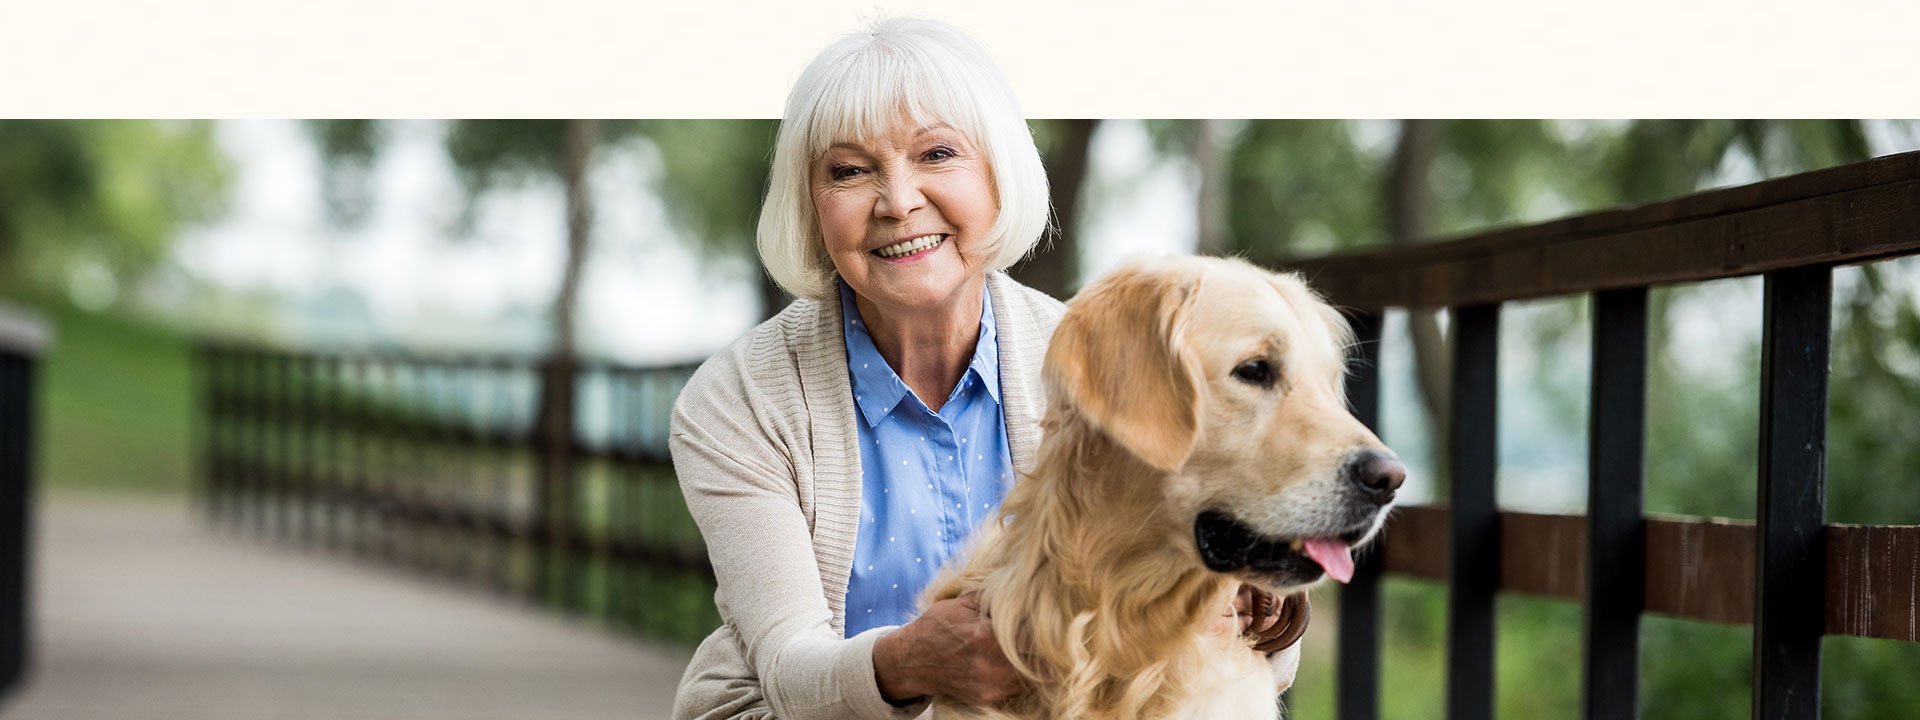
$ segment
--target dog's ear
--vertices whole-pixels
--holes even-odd
[[[1151,466],[1171,473],[1183,466],[1194,448],[1202,410],[1202,377],[1198,362],[1184,346],[1185,320],[1201,285],[1199,273],[1153,273],[1134,270],[1117,272],[1079,293],[1055,331],[1045,361],[1050,393],[1065,401],[1092,425]]]

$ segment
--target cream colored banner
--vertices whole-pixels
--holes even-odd
[[[1373,117],[1920,116],[1920,94],[1912,77],[1920,66],[1920,3],[1909,0],[1780,1],[1638,0],[1570,3],[1547,0],[1246,2],[874,2],[769,0],[673,2],[421,0],[0,0],[0,114],[43,116],[256,117],[376,116],[381,117],[776,117],[786,89],[812,52],[878,13],[926,15],[953,22],[978,36],[1005,69],[1032,117]]]

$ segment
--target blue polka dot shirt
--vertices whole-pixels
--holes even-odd
[[[1012,465],[1001,406],[996,333],[990,295],[984,291],[980,333],[969,367],[938,412],[929,410],[880,355],[861,320],[851,292],[843,282],[840,286],[849,372],[859,418],[856,422],[863,472],[861,518],[846,598],[846,637],[877,627],[904,624],[916,615],[918,596],[943,564],[962,550],[970,533],[996,510],[1012,482]]]

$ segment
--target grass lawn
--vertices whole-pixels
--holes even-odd
[[[66,490],[171,494],[184,492],[191,486],[192,460],[190,421],[192,408],[189,341],[173,330],[122,316],[85,312],[60,303],[20,303],[36,309],[51,328],[52,342],[41,362],[37,462],[41,487],[57,491]]]

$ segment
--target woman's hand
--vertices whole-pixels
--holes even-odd
[[[883,698],[895,704],[929,695],[947,696],[970,705],[988,706],[1024,690],[1024,680],[1005,656],[995,638],[989,620],[981,614],[975,598],[966,596],[933,603],[924,614],[875,643],[874,650],[875,675]]]
[[[1252,642],[1254,649],[1270,654],[1295,645],[1303,636],[1310,621],[1311,609],[1305,590],[1282,599],[1258,589],[1251,585],[1243,584],[1236,595],[1233,606],[1239,625],[1240,634]]]

